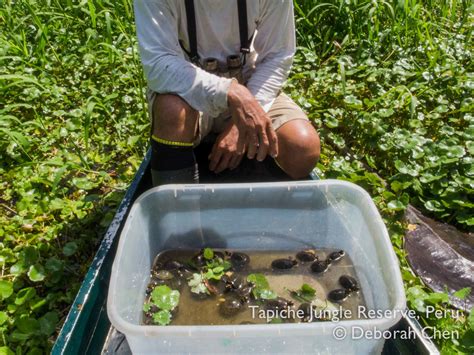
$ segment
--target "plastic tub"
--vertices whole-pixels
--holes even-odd
[[[397,323],[406,304],[398,262],[391,245],[387,231],[378,212],[369,195],[357,185],[336,180],[284,183],[201,185],[167,185],[149,190],[137,199],[132,208],[122,232],[112,271],[107,303],[109,320],[118,330],[124,333],[133,353],[284,353],[352,353],[356,354],[379,353],[385,342],[381,333]],[[386,312],[384,316],[376,316],[370,319],[327,322],[280,324],[208,326],[145,326],[140,324],[144,299],[144,291],[149,281],[149,272],[155,256],[161,250],[177,248],[200,248],[204,246],[214,248],[265,250],[295,250],[312,247],[343,248],[351,257],[369,309]],[[366,331],[373,331],[366,336],[359,336]]]

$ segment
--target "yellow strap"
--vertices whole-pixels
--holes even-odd
[[[161,138],[159,138],[154,135],[152,135],[152,139],[157,142],[162,144],[174,146],[192,147],[193,145],[193,143],[182,142],[166,140]]]

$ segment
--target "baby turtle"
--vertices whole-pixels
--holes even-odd
[[[249,264],[250,260],[249,256],[247,254],[238,252],[232,252],[230,256],[230,261],[234,269],[238,271],[242,270],[243,268]]]
[[[195,272],[190,268],[187,266],[183,266],[177,270],[177,275],[182,278],[184,279],[188,279],[192,277],[192,276]]]
[[[169,280],[174,278],[174,274],[167,270],[156,270],[158,271],[153,271],[153,272],[152,276],[160,280]]]
[[[293,306],[294,304],[291,300],[287,300],[281,297],[278,297],[274,299],[269,299],[265,300],[265,309],[268,310],[278,311],[286,309]]]
[[[319,261],[321,260],[315,260],[311,265],[311,271],[314,273],[321,273],[325,272],[329,268],[330,262],[327,260]]]
[[[169,260],[164,263],[162,268],[169,271],[178,270],[185,266],[180,262],[176,260]]]
[[[221,282],[221,280],[211,279],[207,280],[204,283],[208,289],[212,294],[222,295],[223,294],[227,291],[225,283]]]
[[[230,275],[225,274],[221,277],[221,281],[225,283],[225,289],[228,291],[234,291],[242,288],[247,285],[247,284],[246,280],[242,277],[238,275],[234,274]]]
[[[305,302],[300,305],[298,309],[298,313],[296,314],[300,315],[300,313],[303,313],[302,319],[301,317],[302,322],[308,322],[310,321],[312,317],[313,307],[311,304],[312,303]]]
[[[219,307],[219,311],[221,315],[227,318],[235,316],[238,313],[242,310],[242,305],[241,301],[233,297],[229,298],[226,298],[224,302],[220,303]]]
[[[328,295],[328,299],[332,302],[341,302],[345,300],[348,296],[350,293],[351,292],[345,289],[336,289],[331,291],[330,291]]]
[[[181,289],[183,284],[181,280],[175,275],[174,271],[165,270],[152,270],[151,275],[150,281],[148,285],[147,291],[147,295],[151,293],[151,292],[156,286],[165,285],[173,289],[177,289],[177,290]]]
[[[283,270],[287,270],[293,268],[296,264],[297,266],[297,261],[293,259],[289,258],[285,259],[286,258],[280,258],[282,259],[277,259],[273,261],[271,265],[272,269]]]
[[[225,256],[225,254],[223,252],[219,251],[214,251],[214,258],[219,258],[223,260],[224,260]]]
[[[205,266],[207,262],[207,260],[204,256],[204,249],[203,249],[191,259],[192,262],[196,267],[201,268]]]
[[[297,253],[296,256],[297,259],[302,262],[309,262],[313,261],[317,259],[317,257],[314,250],[304,250]]]
[[[351,292],[355,292],[359,291],[360,287],[359,289],[358,283],[356,279],[350,276],[346,275],[342,275],[339,279],[339,283],[347,290]]]
[[[340,251],[336,251],[329,254],[328,259],[329,260],[332,262],[333,261],[337,261],[342,258],[345,254],[346,253],[342,250],[338,250]]]
[[[248,283],[247,285],[240,288],[236,290],[236,293],[237,295],[240,299],[242,303],[246,303],[249,302],[252,295],[252,292],[254,288],[255,287],[253,283]]]

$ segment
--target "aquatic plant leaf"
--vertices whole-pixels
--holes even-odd
[[[255,286],[252,292],[256,299],[273,299],[277,298],[277,294],[271,290],[267,278],[263,274],[259,273],[251,274],[247,275],[247,282],[252,282]]]
[[[63,248],[63,254],[66,256],[70,256],[74,254],[75,254],[78,249],[78,246],[76,242],[67,242]]]
[[[258,289],[267,289],[269,288],[269,284],[268,281],[264,275],[260,273],[255,273],[253,274],[249,274],[247,277],[247,281],[255,284],[255,288]]]
[[[188,286],[191,288],[191,292],[198,294],[204,293],[208,294],[209,292],[204,282],[205,279],[204,276],[199,273],[194,273],[192,277],[188,282]]]
[[[218,268],[210,269],[205,273],[204,272],[203,278],[209,280],[209,279],[220,280],[223,275],[223,268],[221,267],[216,267]],[[215,270],[218,270],[218,272],[213,271]]]
[[[268,289],[257,290],[258,294],[258,298],[263,299],[275,299],[277,298],[277,294],[273,291],[269,289]]]
[[[231,262],[230,262],[226,260],[224,260],[222,265],[224,269],[224,271],[225,271],[229,270],[232,266]]]
[[[30,280],[36,282],[44,280],[45,276],[45,271],[43,267],[41,265],[35,264],[36,265],[31,265],[27,274]]]
[[[459,290],[454,293],[453,292],[453,296],[463,300],[471,293],[471,289],[470,287],[466,287]]]
[[[39,324],[40,332],[45,335],[49,336],[54,333],[54,332],[59,321],[58,313],[54,311],[47,313],[39,319]]]
[[[212,260],[214,256],[214,253],[212,249],[210,248],[205,248],[203,252],[203,255],[206,260]]]
[[[11,349],[6,346],[2,346],[1,348],[0,346],[0,355],[13,355],[15,354]]]
[[[214,254],[210,261],[206,262],[207,271],[205,275],[205,278],[210,279],[214,279],[219,280],[222,276],[224,271],[228,270],[233,266],[230,262],[219,257],[215,258]]]
[[[6,322],[8,320],[8,316],[6,312],[0,311],[0,326]]]
[[[199,273],[195,273],[191,276],[193,277],[188,281],[188,285],[191,287],[196,286],[203,282],[203,278],[201,274]]]
[[[161,310],[158,312],[154,313],[152,317],[155,324],[163,325],[168,325],[171,321],[171,314],[169,310]]]
[[[282,324],[283,322],[283,320],[279,317],[274,317],[274,319],[273,317],[269,323],[272,324]]]
[[[316,290],[313,288],[308,284],[304,283],[301,287],[300,292],[305,296],[314,297],[316,294]]]
[[[449,302],[449,297],[447,293],[439,292],[434,292],[429,294],[428,295],[428,296],[425,301],[426,301],[432,304],[447,303]]]
[[[36,294],[36,290],[32,287],[22,288],[18,293],[15,299],[15,305],[22,305],[27,301],[33,298]]]
[[[13,292],[13,283],[9,281],[4,280],[0,280],[0,300],[6,299],[6,298],[10,297]]]
[[[344,102],[350,105],[356,106],[357,107],[361,107],[362,105],[362,101],[361,101],[354,96],[352,95],[348,95],[344,97]]]
[[[407,207],[399,200],[392,200],[387,204],[387,208],[391,210],[398,211],[404,210]]]
[[[219,266],[217,267],[212,269],[213,272],[216,273],[222,273],[220,272],[224,271],[224,267],[223,266]]]
[[[172,289],[165,285],[159,285],[161,286],[156,286],[153,290],[151,294],[151,299],[152,303],[156,305],[159,308],[163,310],[172,310],[178,305],[179,301],[180,295],[179,291]]]
[[[311,303],[314,299],[316,295],[316,290],[309,285],[309,284],[304,283],[299,290],[288,290],[290,293],[291,297],[300,302],[306,302]]]
[[[474,310],[471,309],[468,319],[468,323],[471,330],[474,331]]]
[[[422,286],[414,286],[409,288],[408,288],[406,293],[407,299],[411,306],[413,308],[419,312],[423,313],[426,310],[425,305],[425,300],[428,296],[426,292],[420,287]]]
[[[18,319],[15,322],[16,327],[17,325],[18,330],[27,335],[30,335],[36,333],[39,329],[39,323],[37,319],[26,316],[22,316],[22,317]]]
[[[297,301],[302,303],[307,302],[308,302],[305,298],[301,297],[298,291],[293,291],[289,290],[290,294],[291,297]]]

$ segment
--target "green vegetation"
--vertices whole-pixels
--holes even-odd
[[[252,273],[247,276],[247,281],[253,283],[255,286],[252,291],[254,298],[258,300],[261,299],[275,299],[279,296],[271,289],[268,281],[264,274],[258,273]]]
[[[459,339],[433,339],[444,353],[472,353],[474,342],[473,312],[457,317],[436,317],[425,312],[427,305],[442,310],[451,310],[447,294],[430,292],[410,270],[402,246],[406,225],[403,221],[403,213],[409,202],[437,219],[451,223],[464,230],[474,231],[474,148],[474,123],[472,46],[473,6],[467,2],[414,0],[393,2],[357,1],[296,1],[296,6],[299,50],[292,75],[287,87],[293,98],[302,105],[319,128],[323,150],[317,169],[321,177],[344,179],[359,184],[371,194],[387,224],[394,248],[400,260],[409,308],[419,311],[421,325],[459,333]],[[455,294],[462,299],[472,290],[464,289]]]
[[[149,129],[145,100],[145,88],[137,50],[131,0],[63,0],[11,1],[0,0],[0,318],[0,353],[41,353],[50,349],[105,229],[145,152]],[[410,308],[420,311],[421,323],[442,329],[459,330],[459,340],[435,340],[445,353],[460,352],[473,353],[474,333],[473,316],[437,318],[423,316],[423,307],[430,305],[442,310],[450,308],[446,295],[431,292],[411,273],[404,256],[402,240],[406,225],[402,222],[403,211],[409,201],[438,219],[452,223],[465,230],[473,229],[473,156],[474,143],[472,43],[473,7],[468,1],[427,0],[383,1],[331,1],[299,0],[295,2],[299,49],[287,91],[304,107],[319,128],[323,142],[322,158],[317,168],[322,177],[335,177],[353,181],[369,191],[384,217],[400,262]]]
[[[144,100],[144,87],[136,42],[131,2],[73,1],[0,1],[0,270],[0,353],[6,352],[3,345],[19,353],[44,353],[49,350],[64,320],[106,228],[110,222],[118,205],[142,158],[147,144],[148,121]]]
[[[155,286],[151,293],[149,301],[143,305],[143,310],[146,312],[150,312],[152,316],[153,322],[160,325],[167,325],[171,322],[172,316],[172,311],[178,306],[180,297],[180,292],[177,290],[173,290],[165,285]]]
[[[199,255],[205,261],[205,265],[201,266],[193,260],[191,260],[187,263],[200,271],[193,274],[191,279],[188,280],[188,284],[192,292],[198,294],[207,294],[209,295],[216,292],[215,287],[210,284],[209,281],[214,280],[221,280],[225,272],[233,266],[229,261],[222,258],[210,248],[205,248]]]
[[[302,303],[307,302],[307,303],[311,303],[314,299],[316,296],[316,290],[314,289],[309,285],[305,283],[303,284],[302,284],[301,288],[297,290],[289,290],[290,295],[296,300]]]
[[[409,200],[437,218],[455,224],[461,228],[474,230],[474,119],[474,75],[472,71],[471,50],[473,15],[466,3],[436,1],[432,4],[412,1],[394,3],[364,1],[342,5],[326,3],[314,6],[311,2],[304,2],[298,7],[300,43],[306,46],[301,48],[290,87],[295,91],[294,96],[307,107],[317,125],[321,128],[321,134],[341,157],[331,160],[331,166],[344,169],[345,159],[366,163],[366,167],[382,176],[393,193],[391,207],[403,210]],[[330,24],[342,32],[329,31]],[[317,28],[316,37],[309,28]]]

